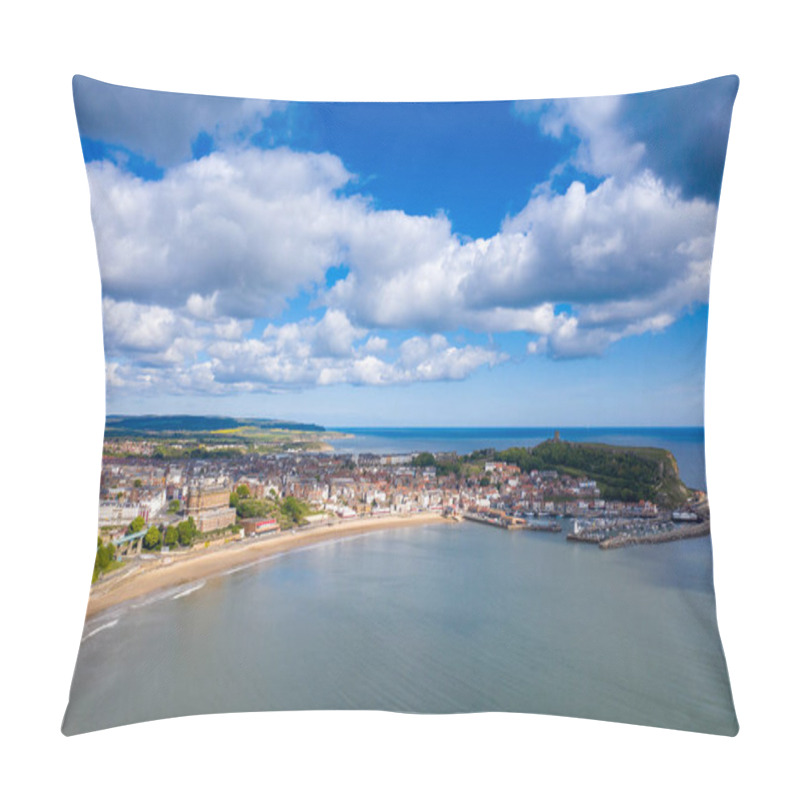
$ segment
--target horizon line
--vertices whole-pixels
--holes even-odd
[[[423,430],[446,429],[474,430],[491,429],[499,430],[508,429],[543,429],[564,430],[584,428],[593,429],[613,429],[617,428],[636,429],[669,428],[704,428],[704,424],[626,424],[622,423],[606,424],[506,424],[499,425],[460,424],[428,424],[424,425],[388,423],[380,424],[362,424],[326,425],[322,423],[276,417],[243,416],[232,414],[207,414],[201,413],[143,414],[107,413],[104,418],[126,418],[135,419],[179,417],[247,420],[291,423],[323,427],[392,430]]]

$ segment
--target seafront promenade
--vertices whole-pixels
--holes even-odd
[[[447,522],[451,520],[437,512],[420,512],[412,514],[388,515],[319,523],[289,530],[279,534],[238,541],[207,548],[200,548],[183,553],[142,560],[124,573],[94,583],[90,593],[86,617],[88,619],[113,606],[148,594],[215,576],[234,568],[257,562],[263,558],[326,541],[353,536],[372,531]]]

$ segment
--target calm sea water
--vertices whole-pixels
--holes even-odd
[[[468,453],[477,450],[491,447],[500,450],[516,445],[531,447],[553,437],[554,428],[337,428],[338,431],[351,434],[352,438],[330,440],[336,451],[344,453],[370,452],[375,454],[404,453],[419,451]],[[615,445],[656,447],[670,450],[675,455],[682,478],[690,487],[705,490],[704,428],[700,427],[680,428],[581,428],[560,428],[561,439],[582,442],[602,442]]]
[[[725,734],[735,734],[737,725],[716,624],[709,539],[603,552],[552,534],[504,531],[472,523],[388,530],[297,551],[232,574],[168,593],[138,608],[118,609],[90,621],[80,651],[64,731],[69,734],[156,718],[201,713],[283,709],[385,709],[406,712],[469,712],[495,710],[567,715]]]
[[[272,558],[228,574],[109,610],[88,622],[79,654],[63,732],[70,734],[169,716],[236,711],[312,709],[382,709],[406,712],[520,711],[592,718],[731,735],[737,730],[725,660],[717,629],[709,538],[609,551],[568,541],[556,534],[505,531],[467,522],[388,530],[321,544]],[[686,434],[682,467],[701,475],[702,443]]]

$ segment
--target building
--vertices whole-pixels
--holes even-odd
[[[204,511],[229,506],[230,498],[230,491],[228,487],[224,486],[205,487],[204,486],[189,486],[186,499],[186,513],[191,516],[195,517]]]
[[[207,533],[222,529],[236,523],[236,510],[230,506],[230,492],[228,487],[222,486],[205,487],[201,486],[190,486],[187,493],[185,508],[187,516],[192,516],[199,533]]]
[[[269,532],[279,530],[279,524],[276,519],[272,518],[265,519],[261,518],[255,518],[253,519],[244,519],[243,524],[245,534],[249,536],[260,535]]]
[[[99,505],[99,524],[102,526],[127,524],[140,515],[147,522],[156,517],[166,503],[166,490],[162,489],[156,491],[140,493],[135,501],[117,501],[109,500],[101,501]]]
[[[141,512],[142,510],[138,504],[117,502],[113,501],[102,501],[99,506],[99,526],[126,525],[133,521],[138,516],[145,516]]]
[[[192,515],[197,529],[201,533],[208,533],[228,527],[236,523],[236,512],[235,508],[229,507],[219,507],[221,508],[209,509],[201,512],[196,516]]]

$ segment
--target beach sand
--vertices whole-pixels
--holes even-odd
[[[438,512],[424,512],[405,516],[396,515],[334,522],[315,526],[305,530],[300,529],[267,538],[259,538],[192,550],[186,553],[177,553],[150,561],[143,561],[129,571],[98,582],[91,588],[86,616],[86,620],[115,605],[144,595],[200,580],[269,556],[323,541],[344,538],[365,532],[391,528],[415,526],[449,521]]]

